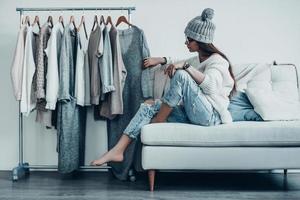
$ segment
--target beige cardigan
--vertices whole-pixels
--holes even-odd
[[[25,42],[27,30],[27,25],[25,24],[26,25],[22,25],[19,31],[15,50],[12,64],[11,69],[11,76],[14,93],[15,98],[19,101],[21,100],[22,88],[23,67],[25,48]]]

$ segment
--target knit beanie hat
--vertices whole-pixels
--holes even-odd
[[[214,10],[210,8],[205,8],[207,9],[204,9],[201,15],[194,18],[190,21],[185,29],[184,34],[185,32],[186,37],[188,37],[197,41],[205,43],[212,43],[213,41],[215,28],[216,28],[212,21],[211,21],[213,17],[214,13]]]

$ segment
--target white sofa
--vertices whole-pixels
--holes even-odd
[[[300,169],[300,121],[270,121],[256,122],[250,121],[236,122],[209,127],[197,126],[198,125],[175,123],[168,123],[150,124],[143,127],[141,132],[142,152],[142,166],[144,170],[148,170],[150,189],[153,192],[155,173],[158,170],[260,170],[283,169]],[[234,71],[237,76],[239,89],[244,90],[251,80],[255,80],[254,85],[259,86],[271,85],[271,89],[289,98],[293,98],[299,100],[299,80],[296,67],[292,65],[266,65],[267,70],[254,72],[253,66],[240,67]]]

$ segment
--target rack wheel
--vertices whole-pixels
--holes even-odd
[[[136,180],[136,176],[132,175],[134,176],[130,176],[129,179],[131,182],[135,182]]]

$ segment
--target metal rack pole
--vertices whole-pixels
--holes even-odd
[[[21,111],[21,102],[19,102],[19,164],[22,164],[23,162],[23,117]]]
[[[16,181],[23,177],[27,174],[29,174],[29,169],[57,169],[59,168],[55,165],[29,165],[28,163],[24,163],[23,144],[24,144],[23,137],[23,116],[21,112],[21,103],[19,100],[19,162],[17,167],[13,168],[12,173],[13,173],[12,178],[13,181]],[[131,11],[136,9],[134,8],[136,7],[79,7],[51,7],[47,8],[16,8],[16,11],[20,13],[20,27],[22,23],[22,17],[25,11],[27,12],[34,11],[80,11],[85,10],[83,11],[100,10],[112,10],[114,11],[121,10],[119,11],[126,10],[128,11],[128,21],[131,22]],[[80,165],[79,170],[92,169],[109,169],[112,167],[108,166],[102,166],[98,167],[88,166],[81,166]],[[134,175],[130,179],[133,177],[135,179]]]
[[[23,164],[23,117],[21,111],[21,101],[19,101],[19,166],[22,162]],[[20,28],[22,24],[22,19],[23,11],[20,11]]]
[[[131,23],[131,11],[132,10],[128,9],[128,22]]]
[[[129,10],[127,11],[135,10],[135,7],[49,7],[45,8],[37,7],[35,8],[16,8],[16,11],[22,12],[25,11],[79,11],[86,10],[84,11],[91,10]]]
[[[14,168],[13,167],[12,174],[12,180],[18,180],[19,177],[22,177],[29,173],[29,169],[26,169],[25,166],[28,166],[28,163],[24,163],[23,154],[23,116],[21,112],[21,101],[19,101],[19,123],[18,127],[19,135],[19,150],[18,148],[19,154],[19,159],[18,166]],[[20,10],[20,28],[22,24],[22,20],[23,12],[24,11]]]

